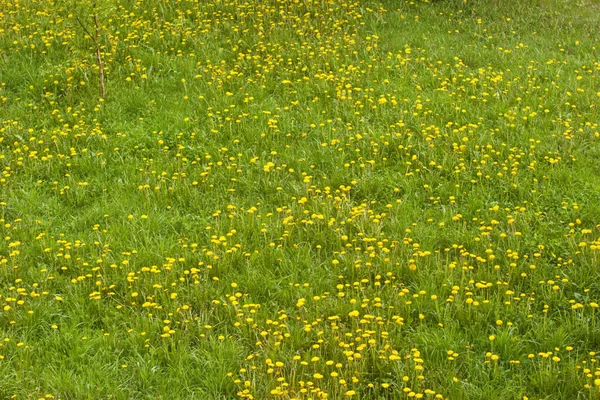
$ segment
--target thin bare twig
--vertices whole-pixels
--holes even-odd
[[[91,34],[86,27],[82,22],[78,16],[74,16],[81,27],[92,41],[95,43],[96,43],[96,39]]]
[[[99,27],[96,9],[96,2],[94,2],[94,11],[95,9],[93,20],[94,18],[95,31],[96,53],[96,57],[99,68],[99,76],[100,92],[101,98],[104,98],[105,94],[104,76],[104,72],[102,60],[101,56],[100,47],[98,44],[99,31]]]
[[[97,14],[97,3],[94,1],[93,6],[94,13],[93,14],[93,18],[95,31],[93,36],[77,15],[76,20],[93,43],[95,48],[96,58],[97,64],[99,68],[99,75],[100,97],[103,98],[105,97],[104,70],[103,65],[101,54],[100,46],[98,42],[99,34],[99,26]]]

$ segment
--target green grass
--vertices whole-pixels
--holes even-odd
[[[78,399],[338,399],[600,399],[598,304],[600,300],[600,81],[600,3],[592,0],[505,1],[279,0],[257,1],[105,1],[98,7],[102,53],[106,74],[106,97],[100,101],[94,46],[76,20],[92,28],[92,3],[57,0],[0,1],[0,230],[0,398]]]

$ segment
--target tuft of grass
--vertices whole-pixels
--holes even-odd
[[[0,398],[111,399],[400,399],[597,399],[600,395],[598,305],[600,301],[600,167],[598,5],[595,1],[365,0],[170,1],[73,2],[60,0],[0,1]],[[98,47],[103,64],[105,97],[99,99]],[[92,42],[81,25],[93,27],[96,14],[99,34]]]

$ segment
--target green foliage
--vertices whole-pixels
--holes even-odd
[[[600,295],[600,169],[598,4],[587,1],[335,1],[331,0],[203,1],[106,1],[98,3],[99,39],[106,78],[106,98],[98,99],[98,68],[94,46],[76,20],[90,24],[91,4],[54,0],[0,1],[0,358],[0,398],[115,399],[345,398],[544,399],[597,399],[600,394],[598,307]]]

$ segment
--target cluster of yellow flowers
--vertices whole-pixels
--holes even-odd
[[[17,370],[14,386],[0,387],[0,396],[69,397],[57,386],[35,380],[47,364],[56,369],[70,361],[111,368],[123,383],[142,379],[142,359],[169,374],[174,365],[197,365],[205,357],[206,379],[196,384],[206,397],[306,399],[369,398],[392,399],[512,398],[589,392],[589,399],[600,395],[596,321],[600,294],[596,270],[600,259],[599,182],[595,175],[600,138],[596,107],[600,61],[589,37],[548,49],[539,32],[525,32],[508,16],[494,22],[467,6],[346,0],[189,1],[185,0],[82,3],[71,9],[58,0],[0,1],[0,71],[0,138],[0,372]],[[97,67],[85,29],[96,12],[107,86],[105,99],[97,99]],[[89,396],[115,397],[112,384]],[[63,359],[61,352],[86,355]]]

